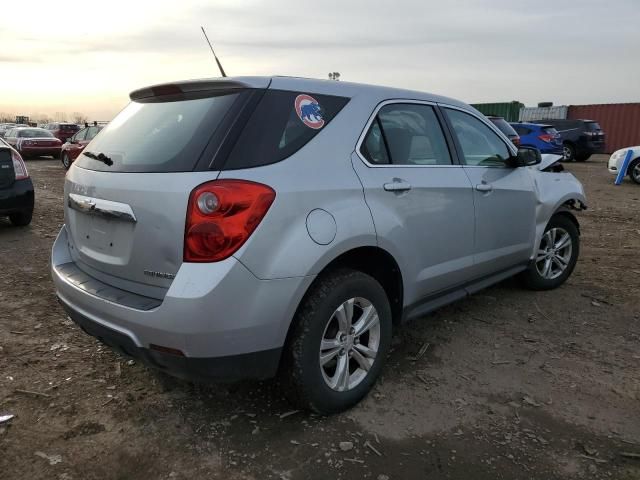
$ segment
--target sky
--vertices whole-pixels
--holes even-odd
[[[2,15],[0,29],[0,112],[51,116],[81,112],[91,120],[109,120],[129,102],[128,93],[143,86],[175,80],[212,77],[220,75],[199,27],[204,26],[228,75],[285,75],[326,78],[329,72],[339,71],[343,80],[408,88],[454,97],[469,103],[518,100],[529,106],[551,100],[555,105],[640,101],[640,0],[526,0],[320,0],[219,1],[211,0],[123,0],[67,2],[32,0],[16,4],[17,15]]]

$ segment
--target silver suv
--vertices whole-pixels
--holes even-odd
[[[87,332],[118,351],[174,375],[198,380],[279,377],[292,402],[321,413],[339,412],[355,404],[368,393],[384,366],[394,324],[419,317],[517,273],[528,288],[549,289],[561,285],[572,272],[579,254],[579,227],[572,210],[585,206],[583,187],[572,174],[542,165],[539,151],[518,149],[483,115],[460,101],[419,92],[339,82],[280,77],[254,77],[163,84],[132,92],[130,104],[87,146],[67,174],[65,184],[65,223],[52,249],[52,271],[58,297],[71,318]]]

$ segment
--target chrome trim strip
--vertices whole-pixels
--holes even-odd
[[[70,193],[68,199],[68,207],[85,214],[99,216],[111,219],[116,219],[129,222],[136,223],[137,220],[130,206],[126,204],[99,199],[76,194]]]

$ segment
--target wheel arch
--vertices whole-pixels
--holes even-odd
[[[286,342],[288,342],[298,311],[305,301],[309,293],[321,279],[332,272],[341,268],[349,268],[360,271],[371,276],[379,282],[385,291],[389,300],[394,324],[399,323],[402,317],[403,309],[404,284],[400,268],[394,257],[387,251],[377,246],[362,246],[345,251],[327,263],[319,272],[314,280],[304,293],[296,309],[296,314],[288,329]]]

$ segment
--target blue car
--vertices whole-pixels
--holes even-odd
[[[542,154],[552,154],[563,155],[563,147],[562,138],[558,131],[553,126],[546,124],[524,123],[511,123],[511,125],[520,136],[520,144],[523,146],[532,146],[538,148]]]

